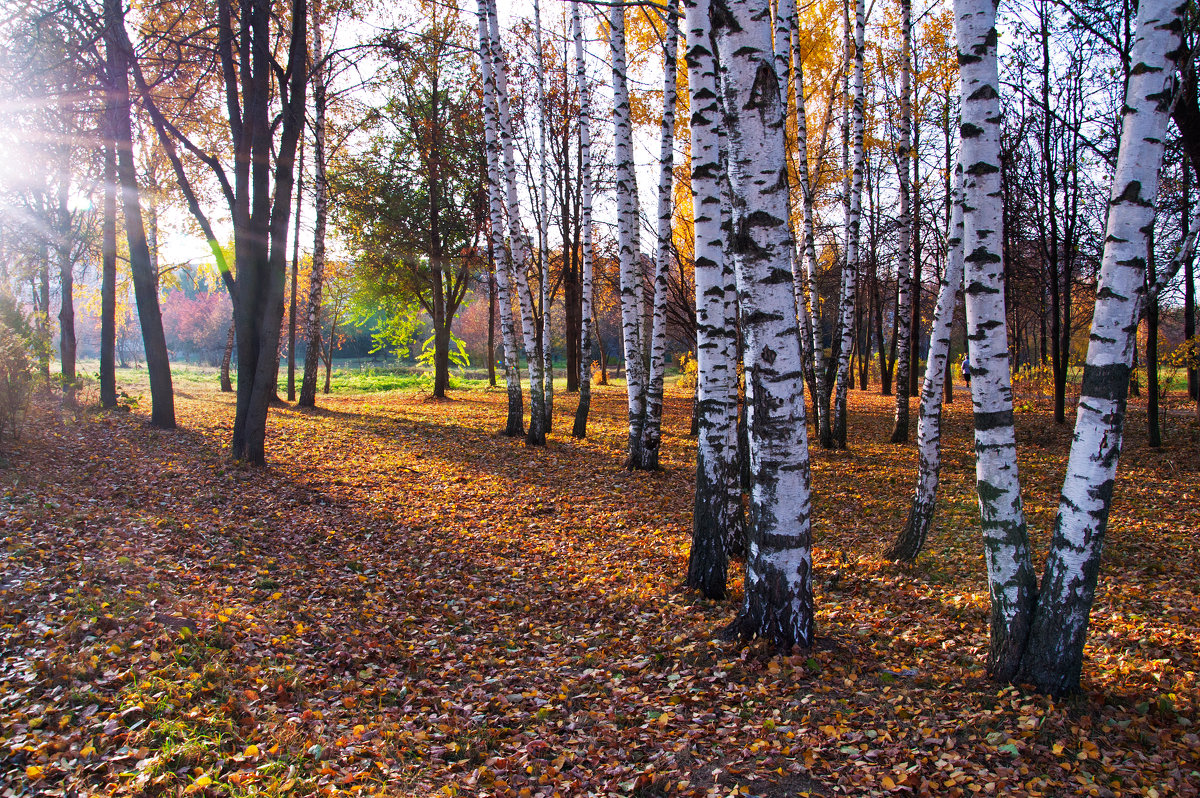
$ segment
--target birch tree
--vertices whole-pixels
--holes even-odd
[[[796,149],[800,159],[798,174],[802,203],[802,253],[804,286],[808,299],[807,308],[811,338],[812,363],[815,379],[818,435],[823,448],[832,448],[832,430],[830,414],[830,394],[827,383],[820,309],[820,296],[816,279],[817,267],[814,225],[814,198],[811,184],[808,148],[807,121],[803,56],[797,15],[793,9],[790,15],[790,35],[796,104]],[[803,312],[804,306],[798,301],[798,310]]]
[[[913,235],[911,167],[912,90],[911,83],[912,41],[911,0],[900,0],[901,12],[900,119],[899,141],[897,147],[899,187],[898,253],[897,266],[898,290],[897,313],[897,361],[894,426],[891,436],[891,443],[902,443],[908,440],[910,381],[909,372],[912,359],[910,348],[914,346],[916,333],[912,320],[913,291],[920,291],[920,285],[914,285],[912,277],[912,245]]]
[[[644,371],[643,318],[643,283],[640,265],[640,221],[632,137],[632,123],[627,78],[624,6],[616,2],[609,9],[609,40],[612,60],[614,132],[621,317],[626,371],[628,414],[628,452],[626,467],[630,469],[645,468],[643,437],[646,418],[646,384]]]
[[[538,351],[535,313],[527,276],[530,265],[530,243],[522,225],[518,197],[511,115],[507,83],[507,68],[502,49],[495,0],[487,0],[489,47],[497,107],[498,134],[501,148],[508,227],[513,265],[514,286],[521,312],[523,341],[530,387],[530,421],[526,436],[526,445],[545,445],[545,409],[542,364]]]
[[[745,601],[734,627],[741,635],[765,637],[781,648],[812,644],[814,621],[812,581],[810,480],[801,355],[793,292],[779,290],[780,283],[791,283],[789,248],[785,128],[771,41],[771,16],[768,0],[714,0],[709,15],[717,50],[729,148],[729,180],[733,203],[733,235],[730,241],[736,271],[742,325],[751,483]]]
[[[963,232],[966,325],[972,378],[971,389],[975,425],[976,479],[991,598],[991,641],[987,667],[993,677],[1007,682],[1015,675],[1028,630],[1036,585],[1031,564],[1018,476],[1004,298],[1003,229],[1003,203],[1000,168],[1000,114],[995,0],[955,0],[956,33],[960,71],[961,121],[960,159],[964,169]]]
[[[1182,47],[1183,14],[1187,6],[1177,0],[1141,0],[1138,11],[1138,32],[1131,57],[1132,68],[1126,92],[1119,153],[1111,190],[1102,263],[1070,455],[1054,531],[1021,668],[1022,679],[1051,694],[1071,693],[1079,688],[1088,620],[1094,599],[1122,439],[1130,372],[1143,296],[1147,246],[1152,229],[1178,60],[1186,55]]]
[[[548,236],[549,210],[547,199],[547,185],[548,181],[546,135],[548,105],[546,98],[544,54],[540,8],[540,2],[534,0],[534,11],[536,56],[534,61],[539,111],[539,143],[538,230],[538,264],[541,322],[539,355],[542,359],[544,431],[552,428],[553,408],[553,355],[551,341],[551,302]]]
[[[586,438],[586,425],[590,407],[591,387],[591,358],[592,288],[593,269],[592,202],[593,197],[590,123],[590,93],[584,56],[583,37],[579,0],[571,0],[572,31],[575,42],[576,87],[579,97],[579,145],[581,192],[582,262],[579,382],[579,400],[573,426],[573,437]]]
[[[850,384],[850,357],[854,333],[854,317],[861,223],[861,200],[863,180],[864,132],[864,52],[865,18],[864,0],[855,0],[853,89],[850,118],[852,146],[852,173],[847,202],[844,253],[840,289],[838,333],[840,341],[836,377],[836,399],[833,411],[832,434],[833,443],[839,448],[846,448],[847,401]]]
[[[685,0],[687,31],[686,51],[691,117],[691,185],[693,201],[697,361],[697,457],[692,539],[688,565],[687,584],[709,598],[725,597],[728,559],[733,540],[740,538],[742,512],[738,480],[736,333],[729,321],[722,213],[722,172],[719,129],[722,123],[715,49],[710,30],[710,0]]]
[[[947,259],[941,282],[930,339],[917,431],[918,455],[918,480],[908,517],[897,539],[884,554],[890,559],[908,562],[914,561],[924,546],[933,518],[941,464],[941,413],[946,380],[950,378],[950,349],[955,313],[963,278],[963,250],[962,169],[956,171],[950,239],[947,243]]]
[[[321,314],[326,252],[326,232],[329,204],[329,185],[327,176],[326,125],[327,97],[330,69],[324,47],[322,27],[322,0],[313,0],[312,19],[312,85],[314,110],[313,127],[315,216],[312,262],[306,311],[307,346],[298,405],[312,407],[315,403],[321,345]]]
[[[488,22],[487,0],[478,0],[478,28],[484,122],[488,198],[489,206],[489,232],[495,260],[495,278],[497,295],[500,307],[501,333],[505,359],[504,367],[508,401],[507,419],[504,434],[509,437],[524,435],[523,404],[511,292],[511,258],[504,240],[504,214],[501,184],[501,148],[497,131],[497,115],[496,90]]]
[[[657,243],[655,262],[649,366],[646,395],[646,417],[642,443],[642,468],[655,471],[659,465],[665,367],[666,333],[666,312],[673,224],[674,135],[677,76],[677,58],[679,26],[676,9],[669,6],[665,13],[666,32],[663,56],[663,109],[660,130],[660,144]]]

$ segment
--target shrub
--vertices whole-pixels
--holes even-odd
[[[32,391],[33,376],[28,350],[28,342],[8,325],[0,322],[0,438],[7,428],[13,437],[17,437],[20,423],[24,416]]]

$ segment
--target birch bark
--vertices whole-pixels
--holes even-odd
[[[609,10],[610,41],[613,81],[615,162],[620,273],[620,300],[627,384],[628,418],[628,453],[626,468],[633,469],[643,468],[643,436],[646,418],[646,386],[644,370],[644,348],[642,336],[644,298],[640,264],[639,218],[637,189],[632,139],[632,125],[627,80],[624,5],[614,3]]]
[[[933,519],[941,462],[941,433],[940,420],[945,384],[948,378],[950,349],[955,313],[963,278],[963,251],[962,246],[963,224],[962,197],[963,177],[961,168],[956,171],[956,182],[946,266],[943,272],[930,339],[917,432],[918,456],[918,477],[916,489],[907,520],[899,536],[885,554],[890,559],[907,562],[914,561],[924,546]]]
[[[577,438],[586,438],[586,425],[590,408],[592,343],[591,338],[593,260],[592,217],[592,176],[590,122],[590,93],[584,56],[582,24],[578,0],[572,0],[572,30],[575,41],[576,81],[580,107],[579,130],[581,197],[582,255],[579,383],[580,389],[579,402],[574,420],[573,435]]]
[[[991,598],[991,637],[987,669],[993,677],[1006,682],[1014,676],[1026,641],[1036,592],[1018,476],[1004,298],[1003,229],[1003,200],[1000,169],[1000,113],[995,0],[955,0],[956,35],[960,73],[961,115],[961,161],[964,170],[963,233],[966,324],[972,378],[971,389],[974,415],[977,487]]]
[[[478,28],[482,85],[489,210],[489,224],[492,247],[495,259],[495,280],[500,309],[502,342],[504,349],[504,369],[508,400],[507,420],[504,434],[510,438],[523,435],[523,403],[511,291],[511,256],[504,242],[504,217],[500,166],[502,155],[497,129],[496,91],[487,14],[487,0],[479,0]]]
[[[650,357],[646,396],[646,418],[642,441],[642,469],[658,470],[662,419],[666,340],[666,309],[673,215],[674,142],[679,24],[675,9],[668,7],[666,14],[666,34],[664,45],[663,111],[660,134],[658,218],[650,346]]]
[[[1147,245],[1152,229],[1177,64],[1182,55],[1182,16],[1186,6],[1177,0],[1141,0],[1138,11],[1137,35],[1131,55],[1132,69],[1127,87],[1118,160],[1111,190],[1102,263],[1074,433],[1057,519],[1027,646],[1021,665],[1021,676],[1041,690],[1053,694],[1071,693],[1079,688],[1087,626],[1095,593],[1122,437],[1131,364],[1143,294]]]
[[[733,203],[733,250],[741,311],[751,480],[751,524],[748,541],[745,601],[734,627],[742,636],[762,636],[781,648],[812,645],[814,622],[812,584],[810,480],[801,355],[793,293],[778,287],[792,284],[787,227],[788,208],[784,122],[773,58],[770,6],[767,0],[713,0],[709,16],[717,48],[729,149],[729,177]]]
[[[697,317],[697,472],[691,549],[689,557],[687,584],[713,599],[725,597],[729,543],[739,535],[734,529],[741,517],[737,452],[737,376],[727,316],[726,260],[724,254],[725,234],[722,217],[722,173],[719,129],[721,122],[715,49],[710,32],[710,0],[685,0],[687,31],[686,53],[691,113],[691,183],[694,213],[695,284]]]

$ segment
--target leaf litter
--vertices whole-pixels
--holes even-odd
[[[812,651],[781,652],[720,639],[739,606],[740,576],[726,602],[707,602],[681,588],[689,541],[694,449],[685,432],[690,399],[669,394],[661,473],[625,473],[623,389],[596,387],[587,441],[568,438],[574,399],[559,395],[549,447],[534,450],[496,434],[504,413],[504,392],[468,391],[445,403],[407,392],[324,398],[315,412],[282,407],[271,413],[268,468],[250,469],[227,462],[232,396],[200,390],[177,399],[181,430],[156,432],[140,417],[83,412],[65,421],[43,416],[12,446],[0,511],[4,547],[0,594],[0,795],[314,795],[477,796],[1200,795],[1197,663],[1200,647],[1199,434],[1182,422],[1169,428],[1164,452],[1146,449],[1132,414],[1088,648],[1082,696],[1059,702],[985,679],[987,603],[973,492],[968,402],[949,406],[942,496],[929,549],[914,567],[894,567],[877,554],[903,520],[915,472],[915,452],[886,443],[891,399],[855,391],[849,452],[813,451],[819,643]],[[1034,543],[1045,548],[1070,437],[1038,409],[1020,414],[1022,473]]]

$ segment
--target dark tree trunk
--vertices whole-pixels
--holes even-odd
[[[1194,283],[1194,258],[1188,258],[1184,265],[1184,338],[1188,341],[1194,341],[1196,334],[1196,303]],[[1191,203],[1190,198],[1190,185],[1191,171],[1186,154],[1182,166],[1182,177],[1181,238],[1186,239],[1190,232]],[[1200,382],[1196,368],[1190,364],[1187,370],[1188,394],[1192,400],[1200,400]],[[1193,357],[1197,353],[1193,349]],[[1200,403],[1197,410],[1200,412]]]
[[[891,394],[892,375],[887,358],[883,333],[883,307],[876,263],[876,268],[872,276],[872,302],[875,308],[874,319],[874,328],[875,342],[881,379],[881,395],[887,396]]]
[[[228,329],[227,338],[224,350],[221,364],[220,383],[220,388],[221,392],[233,392],[233,386],[230,379],[230,368],[235,339],[235,323],[231,321]]]
[[[56,249],[59,262],[60,282],[60,357],[63,400],[69,403],[74,403],[76,384],[76,342],[73,286],[71,213],[68,208],[69,172],[65,172],[60,178],[57,201],[58,237]]]
[[[1147,326],[1146,361],[1148,445],[1153,448],[1158,448],[1162,445],[1159,415],[1158,346],[1159,326],[1159,308],[1158,297],[1156,295],[1150,298],[1145,311]],[[1153,284],[1156,276],[1156,265],[1154,247],[1155,236],[1152,229],[1148,235],[1149,241],[1147,249],[1147,284]]]
[[[288,339],[288,376],[287,387],[288,401],[293,402],[296,398],[295,375],[296,359],[295,355],[297,324],[297,301],[301,204],[303,195],[304,155],[303,138],[301,137],[299,148],[298,174],[296,192],[295,220],[291,269]]]
[[[241,37],[236,40],[240,68],[234,69],[231,1],[218,0],[220,52],[235,143],[235,167],[233,222],[237,270],[237,298],[234,304],[238,366],[236,408],[230,457],[256,465],[265,464],[266,426],[270,400],[277,388],[275,377],[283,307],[286,267],[286,244],[291,208],[296,151],[304,117],[307,6],[305,0],[293,0],[288,62],[289,84],[275,87],[280,92],[282,132],[275,148],[271,112],[272,67],[269,5],[248,3],[239,7]]]
[[[118,150],[117,170],[122,196],[126,231],[136,304],[144,343],[151,394],[151,424],[162,429],[175,429],[175,419],[171,373],[158,299],[158,280],[153,268],[142,218],[134,157],[128,73],[128,53],[125,48],[124,9],[120,0],[105,0],[106,43],[109,77],[114,96],[112,127]]]
[[[116,314],[116,185],[117,173],[115,144],[109,137],[105,144],[104,157],[103,221],[102,240],[100,370],[100,405],[107,409],[115,409],[117,402],[115,372]],[[111,136],[112,107],[106,109],[106,136]]]

